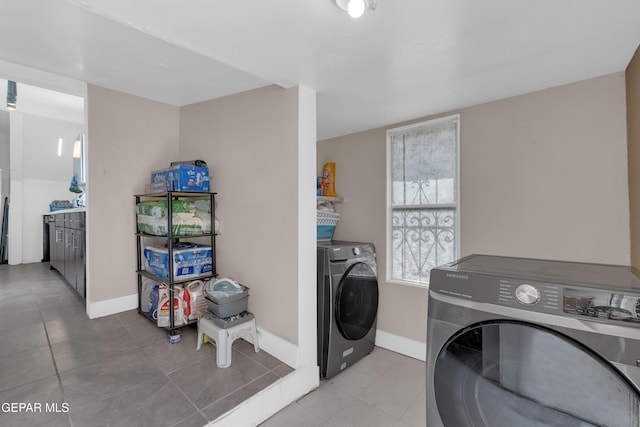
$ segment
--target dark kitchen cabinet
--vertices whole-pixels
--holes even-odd
[[[85,233],[85,212],[72,212],[70,213],[52,213],[55,218],[53,230],[50,234],[50,268],[54,269],[59,272],[68,285],[79,294],[82,298],[86,298],[86,272],[85,260],[86,256]]]
[[[65,246],[64,241],[65,236],[64,217],[64,213],[53,215],[54,219],[51,223],[50,234],[50,267],[56,270],[62,274],[64,271]]]

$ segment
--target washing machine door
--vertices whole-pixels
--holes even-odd
[[[436,360],[433,373],[435,400],[444,427],[515,427],[552,426],[565,427],[582,426],[638,427],[640,416],[640,397],[637,389],[610,363],[581,344],[558,332],[534,324],[512,321],[495,321],[477,324],[460,331],[446,342]]]
[[[336,324],[342,336],[349,340],[359,340],[365,337],[374,324],[377,315],[378,299],[378,283],[374,272],[370,266],[362,262],[357,262],[350,266],[341,278],[336,292],[335,305],[335,316]]]

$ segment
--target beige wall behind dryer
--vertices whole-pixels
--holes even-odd
[[[640,47],[635,53],[626,70],[625,76],[626,80],[627,124],[628,148],[629,192],[630,214],[631,252],[631,264],[636,270],[640,270]]]
[[[625,80],[622,72],[598,78],[574,83],[464,110],[461,119],[461,254],[479,253],[618,264],[629,264],[629,229],[625,108]]]
[[[461,256],[477,253],[621,264],[627,264],[629,259],[629,217],[625,115],[625,83],[623,74],[618,73],[461,110],[460,187]],[[377,248],[380,297],[378,330],[420,342],[426,342],[427,290],[386,282],[385,244],[386,130],[424,119],[318,142],[317,166],[319,174],[325,161],[337,162],[336,193],[346,200],[337,207],[342,215],[334,235],[336,239],[374,242]]]

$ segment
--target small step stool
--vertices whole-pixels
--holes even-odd
[[[206,335],[216,343],[216,363],[219,368],[226,368],[231,365],[232,357],[232,347],[233,343],[236,339],[251,335],[252,336],[255,353],[259,352],[258,338],[256,326],[255,318],[231,326],[227,328],[222,328],[217,325],[211,320],[201,317],[198,321],[198,329],[197,350],[199,351],[201,347],[203,339],[203,335]]]

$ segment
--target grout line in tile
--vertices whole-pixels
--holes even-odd
[[[265,372],[265,373],[251,381],[245,384],[224,396],[210,403],[206,406],[203,409],[211,406],[229,397],[233,394],[241,390],[246,387],[262,378],[266,375],[270,373],[272,373],[277,376],[278,375],[270,371]],[[215,418],[216,419],[225,414],[226,412]],[[209,419],[206,417],[205,415],[205,419]],[[280,377],[277,378],[280,379]],[[213,421],[215,420],[210,420]]]
[[[379,411],[396,420],[396,425],[400,420],[401,416],[407,411],[405,410],[400,417],[397,416],[388,412],[381,408],[372,405],[366,401],[359,397],[355,397],[355,399],[357,399],[361,402],[367,406],[371,408]],[[413,403],[413,400],[410,402]]]
[[[45,331],[49,348],[54,365],[55,371],[56,371],[56,375],[62,396],[62,401],[67,402],[65,395],[65,391],[62,383],[60,374],[57,365],[54,354],[53,355],[52,345],[49,336],[47,327],[41,312],[41,306],[36,302],[36,303]],[[71,412],[70,410],[66,413],[69,424],[70,427],[74,427],[73,421],[71,417]]]
[[[56,374],[56,376],[61,395],[62,395],[62,402],[66,403],[65,391],[62,383],[60,375],[55,358],[53,353],[52,346],[49,336],[48,330],[43,316],[41,312],[41,308],[36,299],[36,306],[38,309],[38,313],[44,329],[49,349]],[[68,422],[70,427],[74,427],[73,422],[71,418],[71,411],[66,412]]]
[[[204,419],[208,421],[208,419],[204,413],[187,395],[172,379],[168,374],[163,374],[171,384],[173,384],[178,390],[185,398],[196,410],[196,412],[203,416]],[[189,416],[178,422],[173,425],[175,425],[184,420],[194,415],[195,414],[190,414]]]
[[[38,308],[38,312],[44,328],[49,350],[54,367],[59,386],[62,394],[63,402],[66,402],[63,385],[62,384],[60,375],[54,354],[52,349],[52,345],[50,340],[49,333],[40,308]]]

